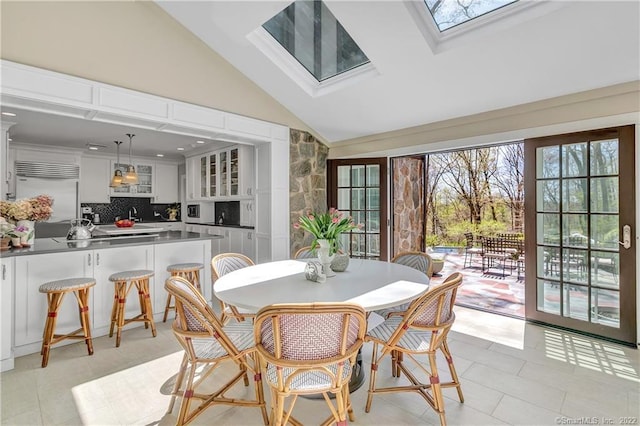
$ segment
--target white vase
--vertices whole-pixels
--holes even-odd
[[[319,239],[317,240],[319,247],[317,250],[318,259],[323,266],[323,273],[328,277],[336,276],[330,267],[331,263],[335,256],[335,254],[330,254],[330,241],[326,239]]]
[[[22,226],[31,230],[29,237],[25,241],[25,245],[29,245],[29,246],[33,245],[35,238],[35,223],[34,221],[26,220],[21,220],[17,221],[16,226]]]

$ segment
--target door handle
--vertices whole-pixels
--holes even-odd
[[[91,266],[91,254],[88,254],[88,266]]]
[[[629,225],[623,225],[622,241],[619,241],[619,244],[623,246],[626,250],[627,249],[631,248],[631,226]]]

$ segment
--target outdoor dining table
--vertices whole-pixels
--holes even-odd
[[[429,277],[422,272],[404,265],[382,261],[363,259],[351,259],[347,270],[327,279],[322,283],[306,280],[304,271],[306,264],[310,259],[304,260],[287,260],[264,263],[236,270],[221,277],[215,282],[214,289],[215,296],[226,303],[255,312],[268,305],[284,303],[347,302],[359,304],[368,312],[400,305],[409,302],[429,290]],[[351,392],[362,384],[364,376],[360,360],[353,374]]]

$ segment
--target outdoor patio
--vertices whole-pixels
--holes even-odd
[[[471,267],[464,268],[464,254],[454,253],[445,253],[443,270],[438,275],[431,278],[434,283],[442,282],[449,274],[459,271],[465,276],[457,295],[456,305],[477,309],[520,318],[524,318],[524,274],[521,270],[519,278],[516,269],[506,271],[506,275],[503,279],[500,273],[494,273],[493,269],[487,274],[483,274],[482,265],[479,257],[475,258]]]

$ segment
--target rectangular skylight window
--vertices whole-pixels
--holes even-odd
[[[291,4],[264,24],[263,28],[307,70],[320,82],[371,62],[322,1],[316,0],[297,0]]]
[[[519,0],[424,0],[433,18],[441,32],[485,14],[492,12],[507,5],[514,3]]]

